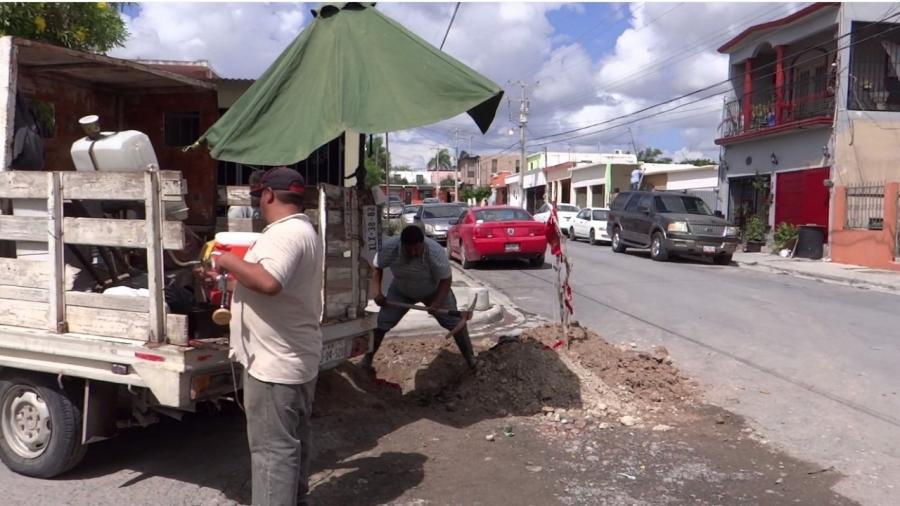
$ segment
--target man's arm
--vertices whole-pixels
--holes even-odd
[[[385,298],[382,291],[383,269],[381,268],[375,267],[370,284],[370,291],[373,295],[373,299],[379,306],[383,306],[385,303]]]
[[[267,295],[273,296],[279,293],[283,288],[280,282],[274,277],[260,264],[247,262],[233,254],[226,252],[216,257],[216,264],[227,270],[240,284],[253,291]]]
[[[452,283],[452,277],[453,276],[440,280],[436,291],[429,305],[430,312],[442,308],[445,301],[451,289]]]

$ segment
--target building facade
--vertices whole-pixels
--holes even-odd
[[[889,202],[890,183],[900,180],[900,83],[900,14],[893,13],[896,4],[846,3],[815,3],[785,18],[750,27],[718,49],[729,56],[729,75],[734,94],[725,105],[716,143],[723,148],[719,179],[719,204],[730,219],[741,225],[753,214],[762,217],[771,227],[783,222],[826,228],[833,261],[894,268],[897,254],[897,217],[885,215],[896,203]],[[866,230],[868,239],[863,240],[852,230]]]

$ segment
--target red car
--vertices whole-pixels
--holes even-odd
[[[458,258],[463,268],[469,268],[476,262],[487,260],[508,259],[527,259],[533,267],[543,266],[547,242],[545,234],[545,224],[538,222],[526,211],[520,208],[509,206],[492,206],[468,209],[462,213],[456,222],[449,227],[447,245],[450,258]]]

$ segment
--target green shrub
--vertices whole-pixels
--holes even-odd
[[[774,233],[774,249],[776,252],[786,248],[792,247],[792,243],[798,236],[798,229],[794,225],[784,222],[783,222],[776,226]]]
[[[744,240],[750,242],[765,242],[766,227],[762,219],[758,216],[755,215],[750,217],[746,224],[744,232]]]

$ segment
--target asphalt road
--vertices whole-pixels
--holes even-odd
[[[845,475],[834,490],[866,504],[896,504],[896,494],[900,492],[900,326],[900,296],[747,270],[734,266],[716,266],[701,260],[678,260],[667,263],[652,262],[646,252],[613,253],[609,247],[568,242],[573,266],[572,286],[575,292],[575,319],[596,330],[613,342],[635,343],[642,348],[664,344],[678,365],[705,387],[709,401],[746,417],[775,443],[797,457],[817,463],[822,469],[832,467]],[[523,310],[554,318],[553,271],[548,264],[542,269],[529,269],[525,263],[510,262],[482,266],[467,272],[504,293]]]

